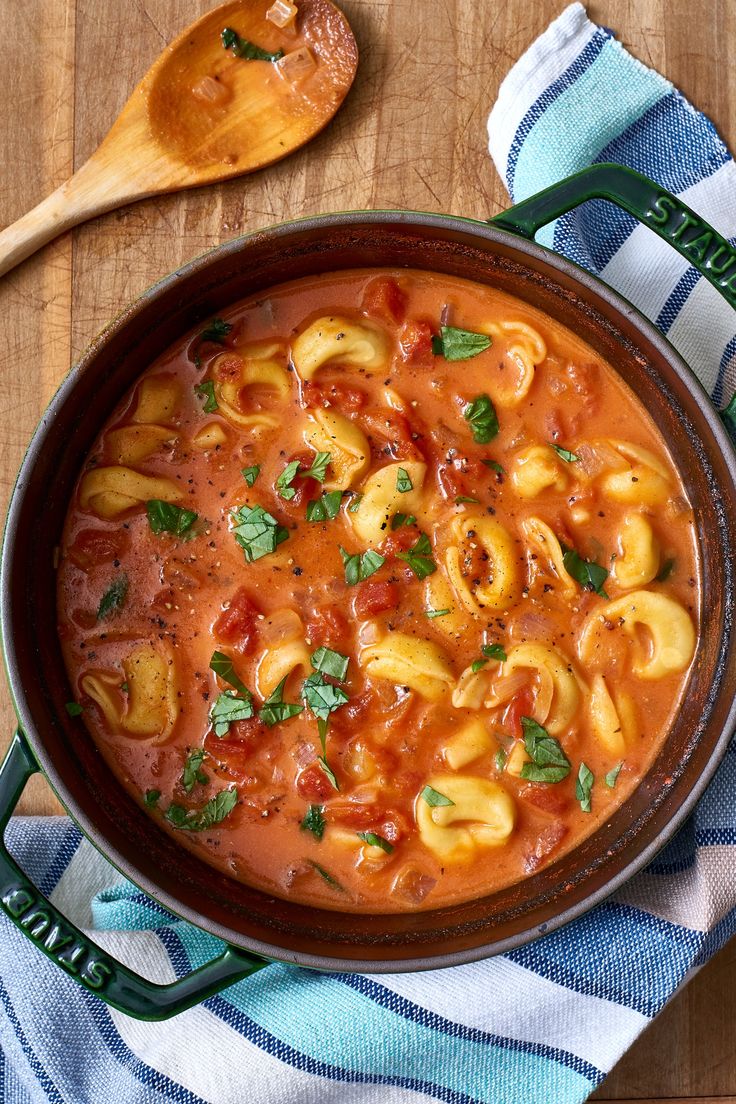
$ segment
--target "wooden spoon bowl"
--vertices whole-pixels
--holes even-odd
[[[64,184],[28,214],[0,233],[0,276],[59,234],[86,219],[147,196],[206,184],[255,171],[277,161],[305,144],[327,125],[341,105],[353,81],[358,64],[357,44],[344,14],[328,0],[300,0],[294,25],[280,28],[265,18],[272,0],[232,0],[197,20],[166,48],[134,90],[114,124],[92,157]],[[242,39],[275,56],[274,60],[250,59],[223,44],[222,32],[228,28]]]

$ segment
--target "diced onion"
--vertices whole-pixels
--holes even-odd
[[[391,890],[392,895],[400,898],[412,904],[418,905],[422,903],[428,894],[436,884],[436,879],[412,866],[406,866],[399,872],[394,880]]]
[[[289,24],[293,22],[297,14],[297,6],[285,0],[276,0],[266,13],[266,19],[279,28],[284,28]]]
[[[293,640],[303,635],[303,625],[299,616],[293,609],[285,608],[276,611],[259,623],[259,629],[262,642],[267,646],[275,645]]]
[[[202,101],[212,103],[218,103],[222,102],[229,97],[229,91],[222,83],[211,76],[207,75],[195,84],[192,88],[192,95],[196,98]]]
[[[358,638],[359,642],[363,647],[377,643],[383,635],[383,631],[379,622],[375,621],[366,621],[360,623],[358,631]]]
[[[310,74],[316,67],[316,60],[308,47],[304,46],[287,54],[274,64],[282,77],[292,83]]]

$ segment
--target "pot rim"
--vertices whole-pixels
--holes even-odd
[[[204,271],[214,260],[240,253],[251,242],[271,239],[274,245],[297,229],[310,231],[355,225],[394,223],[475,234],[485,243],[511,245],[516,252],[545,262],[572,281],[601,297],[633,326],[667,360],[702,413],[731,471],[736,473],[736,450],[701,382],[665,336],[639,310],[598,277],[545,246],[484,221],[462,216],[398,209],[340,211],[302,217],[256,229],[205,251],[145,289],[99,332],[61,382],[43,414],[24,456],[8,507],[0,563],[0,625],[6,674],[20,725],[51,788],[84,835],[118,871],[172,913],[228,943],[269,959],[322,970],[377,974],[421,971],[470,963],[518,948],[575,920],[610,896],[650,861],[675,834],[703,794],[719,766],[736,727],[736,699],[731,704],[726,721],[697,780],[668,822],[659,830],[654,838],[603,885],[541,925],[488,944],[438,955],[400,959],[358,959],[317,955],[285,949],[237,932],[202,915],[156,885],[109,841],[71,794],[67,794],[65,784],[39,735],[21,682],[11,628],[10,595],[12,581],[5,549],[13,544],[25,491],[26,474],[34,467],[56,413],[74,391],[80,376],[91,368],[111,337],[124,329],[139,310],[165,292],[172,283]]]

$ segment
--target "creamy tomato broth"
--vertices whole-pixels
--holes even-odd
[[[697,550],[692,515],[664,443],[643,408],[606,363],[571,332],[517,299],[473,283],[423,271],[343,272],[294,282],[237,305],[193,332],[154,363],[111,416],[84,466],[69,510],[59,560],[59,631],[75,699],[67,708],[85,724],[123,786],[185,847],[237,879],[299,902],[352,911],[382,912],[430,908],[480,896],[530,875],[588,836],[626,798],[651,763],[680,700],[695,647],[699,600]]]

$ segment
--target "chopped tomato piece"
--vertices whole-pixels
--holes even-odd
[[[405,317],[408,298],[394,278],[379,276],[367,284],[363,297],[362,308],[368,313],[390,322],[397,323],[402,322]]]
[[[400,412],[387,409],[374,410],[363,413],[358,422],[371,438],[375,450],[396,459],[407,459],[424,460],[424,454],[417,442],[422,435],[414,430],[405,415]]]
[[[531,687],[526,687],[513,696],[507,706],[503,719],[503,726],[505,731],[518,738],[523,738],[523,731],[521,720],[523,716],[531,716],[534,698]]]
[[[384,581],[367,580],[359,585],[354,601],[354,607],[355,615],[361,619],[365,619],[385,611],[397,608],[400,600],[400,592],[398,584]]]
[[[231,599],[228,607],[220,615],[214,623],[213,631],[218,640],[236,647],[246,654],[252,652],[256,647],[258,635],[258,622],[261,612],[253,601],[245,588],[240,588]]]
[[[399,345],[405,362],[425,362],[432,356],[432,346],[433,328],[428,321],[407,320],[399,332]]]
[[[568,828],[561,820],[557,820],[541,830],[533,847],[527,851],[524,857],[524,866],[527,873],[535,871],[543,863],[544,859],[554,851],[568,833]]]
[[[339,383],[325,382],[317,383],[309,381],[304,383],[302,393],[304,404],[313,407],[321,406],[326,407],[335,406],[345,413],[353,413],[362,408],[368,398],[365,392],[357,388],[352,388]]]
[[[349,632],[349,626],[346,616],[337,605],[327,605],[315,610],[306,625],[306,637],[312,646],[316,648],[323,646],[334,648],[345,640]]]
[[[419,537],[419,531],[417,527],[413,525],[402,525],[401,527],[389,533],[379,547],[382,555],[386,557],[393,557],[399,552],[404,552],[415,545]]]
[[[393,845],[409,832],[409,820],[401,813],[394,809],[387,809],[375,803],[363,803],[346,801],[330,803],[327,813],[329,820],[357,831],[372,831]]]
[[[230,382],[234,382],[240,379],[243,368],[243,362],[241,358],[235,354],[221,354],[216,360],[214,365],[213,374],[218,381],[225,383]]]
[[[496,475],[477,458],[464,455],[457,455],[451,460],[439,459],[436,469],[438,485],[445,499],[452,502],[460,495],[482,498],[483,493],[487,493],[487,488],[496,482]]]
[[[530,783],[519,788],[519,797],[536,808],[548,813],[559,815],[565,812],[570,806],[570,799],[564,788],[558,783]]]
[[[335,793],[334,789],[327,775],[318,762],[315,761],[299,773],[296,783],[297,791],[301,797],[310,802],[322,802]]]
[[[127,531],[122,528],[108,531],[95,529],[80,530],[73,543],[67,550],[67,555],[80,568],[85,571],[99,564],[112,561],[120,558],[126,548],[129,538]]]

